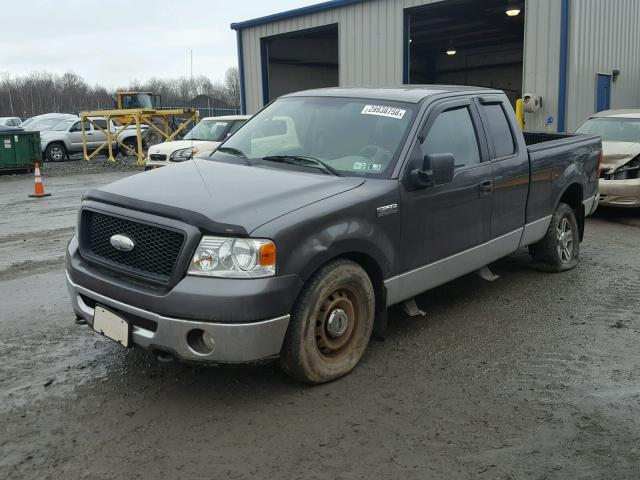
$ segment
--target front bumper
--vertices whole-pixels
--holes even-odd
[[[618,180],[611,180],[599,179],[600,205],[609,206],[633,208],[640,207],[640,179]]]
[[[247,323],[226,323],[204,322],[168,317],[126,304],[85,288],[73,282],[67,271],[67,284],[73,308],[77,316],[85,320],[89,325],[93,325],[94,307],[89,304],[99,304],[108,308],[128,321],[130,325],[130,340],[132,344],[157,353],[168,353],[177,358],[185,360],[226,363],[259,361],[277,356],[281,349],[290,318],[288,314],[257,322]],[[189,339],[189,333],[195,330],[200,330],[208,333],[215,340],[215,348],[210,353],[200,353]]]

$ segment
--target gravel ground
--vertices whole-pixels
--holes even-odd
[[[386,342],[373,341],[360,366],[347,377],[320,387],[303,386],[288,379],[274,365],[202,367],[180,364],[160,364],[143,351],[125,350],[73,322],[57,248],[39,249],[50,240],[71,236],[78,199],[86,185],[115,180],[128,172],[51,178],[52,197],[43,201],[24,200],[22,190],[28,187],[28,179],[0,181],[0,202],[11,207],[11,224],[0,223],[0,259],[10,258],[0,271],[0,478],[15,479],[252,478],[555,479],[640,479],[640,318],[640,258],[637,254],[640,214],[628,211],[601,211],[588,222],[579,267],[562,275],[534,271],[525,250],[495,263],[494,269],[502,278],[490,284],[472,274],[422,295],[417,301],[428,317],[410,318],[393,308]],[[63,213],[40,224],[55,210]],[[25,252],[31,253],[31,263],[24,263]]]
[[[83,155],[71,155],[71,159],[63,162],[45,162],[41,163],[41,172],[43,176],[50,177],[63,177],[75,175],[116,172],[136,172],[143,171],[143,167],[137,165],[137,158],[133,156],[124,157],[120,155],[115,156],[115,162],[108,162],[107,157],[98,155],[90,161],[84,160]],[[21,178],[25,176],[33,176],[33,173],[29,174],[8,172],[4,172],[0,177],[0,182],[10,177]]]

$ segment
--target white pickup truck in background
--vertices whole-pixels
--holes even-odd
[[[79,117],[63,118],[46,130],[40,130],[41,146],[44,161],[61,161],[67,158],[70,154],[83,152],[82,124]],[[91,118],[92,122],[85,121],[85,132],[88,150],[93,152],[105,143],[107,139],[106,134],[94,126],[93,123],[106,130],[108,122],[103,118]],[[135,126],[129,126],[118,135],[118,140],[133,149],[137,150],[137,136]],[[121,151],[126,155],[125,149],[120,149],[117,143],[113,142],[113,151],[114,155]],[[115,132],[120,127],[111,120],[110,125],[111,132]],[[103,152],[107,154],[106,147]],[[145,125],[143,129],[149,128]]]

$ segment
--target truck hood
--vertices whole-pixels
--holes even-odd
[[[603,158],[602,169],[605,173],[609,174],[626,164],[640,154],[640,143],[624,142],[602,142],[603,150]]]
[[[165,142],[151,146],[148,151],[149,154],[164,154],[169,155],[178,150],[193,147],[200,147],[210,152],[219,146],[221,142],[215,142],[203,140],[180,140],[178,141]]]
[[[171,168],[162,168],[135,175],[86,193],[84,199],[97,201],[177,219],[193,224],[207,233],[227,233],[247,234],[267,222],[305,206],[358,187],[364,183],[365,179],[354,177],[344,177],[271,168],[224,163],[215,161],[194,159]]]

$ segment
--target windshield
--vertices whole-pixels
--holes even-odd
[[[79,120],[76,119],[67,119],[60,121],[61,120],[56,121],[58,122],[55,126],[51,128],[51,130],[56,131],[62,131],[67,130]]]
[[[611,117],[609,118],[593,118],[588,120],[577,129],[575,133],[597,135],[601,137],[603,141],[616,142],[635,142],[640,143],[640,118],[631,118]]]
[[[213,153],[211,159],[227,160],[234,157],[236,161],[275,167],[300,169],[301,165],[306,170],[321,173],[327,170],[343,175],[383,177],[390,176],[401,145],[413,117],[416,105],[382,100],[323,97],[290,97],[277,100],[254,117],[241,129],[226,141],[221,149]]]
[[[187,140],[203,140],[219,142],[224,139],[224,135],[228,128],[230,122],[224,121],[204,120],[199,123],[188,133],[183,138]]]
[[[39,130],[44,131],[61,130],[65,130],[71,126],[74,123],[80,119],[76,118],[70,118],[52,117],[47,118],[37,119],[27,125],[28,130]]]
[[[151,94],[145,93],[138,93],[136,94],[122,94],[122,109],[137,109],[139,108],[150,109],[154,108]]]

